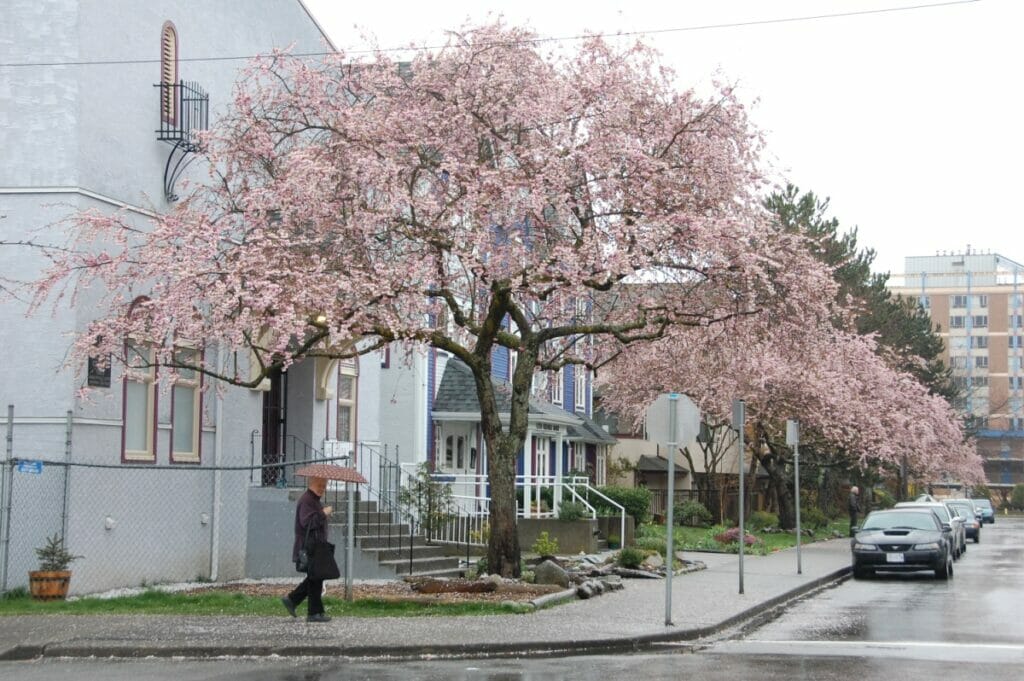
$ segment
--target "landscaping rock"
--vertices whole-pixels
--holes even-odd
[[[643,567],[653,570],[664,566],[665,562],[660,554],[653,554],[644,558]]]
[[[622,577],[652,579],[660,579],[665,578],[663,574],[653,572],[644,570],[616,567],[613,572]]]
[[[565,569],[552,561],[546,560],[535,567],[535,584],[555,584],[567,588],[569,585],[569,576]]]

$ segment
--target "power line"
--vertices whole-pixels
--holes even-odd
[[[911,11],[975,3],[981,0],[949,0],[943,2],[825,14],[700,25],[626,32],[582,34],[551,37],[540,37],[506,44],[534,44],[576,41],[598,37],[615,38],[747,27],[802,22]],[[0,63],[0,67],[11,68],[36,67],[157,64],[162,61],[158,58],[128,59]],[[440,49],[446,45],[347,50],[345,54],[368,54],[394,52],[410,52]],[[179,58],[178,62],[209,62],[249,60],[261,55],[234,55],[234,56]],[[290,53],[289,56],[301,58],[329,56],[337,53],[333,51]]]

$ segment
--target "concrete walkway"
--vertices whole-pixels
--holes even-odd
[[[802,556],[803,575],[797,575],[795,548],[765,556],[744,556],[744,595],[738,594],[738,556],[687,552],[685,556],[703,561],[708,568],[673,578],[673,626],[665,626],[665,584],[663,580],[626,580],[623,590],[522,615],[442,617],[337,618],[326,624],[308,624],[301,618],[280,617],[140,616],[0,616],[0,660],[84,656],[112,657],[304,656],[382,657],[395,658],[552,655],[638,650],[678,641],[692,641],[719,633],[768,613],[795,598],[846,577],[850,563],[849,540],[839,539],[804,546]]]

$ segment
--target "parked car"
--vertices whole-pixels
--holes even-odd
[[[948,534],[951,529],[950,525],[940,521],[933,509],[922,508],[899,508],[871,511],[851,541],[853,577],[860,580],[877,572],[888,571],[906,572],[928,570],[932,571],[936,579],[946,580],[953,576],[953,549]]]
[[[963,520],[966,539],[973,539],[974,543],[980,543],[980,534],[982,523],[980,512],[971,500],[965,499],[952,499],[945,502],[949,508],[960,515]]]
[[[991,524],[995,523],[995,514],[994,509],[991,503],[988,499],[973,499],[971,500],[981,511],[983,522]]]
[[[954,560],[958,560],[966,549],[966,534],[961,518],[956,513],[951,513],[947,506],[941,502],[898,502],[894,508],[924,508],[932,510],[938,517],[942,525],[949,525],[950,529],[947,538],[950,544]]]

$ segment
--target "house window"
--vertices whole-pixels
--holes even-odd
[[[358,374],[358,369],[354,360],[339,360],[339,366],[337,398],[337,440],[352,443],[356,440],[356,405]]]
[[[965,356],[950,356],[950,366],[955,369],[961,369],[967,367],[967,362],[968,358]]]
[[[445,439],[445,467],[450,470],[453,466],[454,462],[454,437],[450,435]]]
[[[1010,315],[1008,322],[1010,328],[1021,328],[1024,324],[1024,315],[1021,315]]]
[[[201,392],[201,374],[194,369],[178,368],[172,385],[171,424],[171,462],[198,462],[200,458]],[[199,360],[199,352],[193,349],[183,349],[175,351],[175,363],[195,366]]]
[[[989,347],[989,340],[988,336],[975,336],[970,338],[970,347],[976,349],[985,349]]]
[[[984,388],[988,387],[988,376],[973,376],[972,379],[972,387],[979,388]]]
[[[974,364],[975,368],[988,368],[989,364],[989,360],[988,356],[976,356],[974,359]]]
[[[988,308],[988,295],[979,295],[975,297],[976,302],[976,306],[982,308]]]
[[[563,402],[564,368],[560,368],[555,374],[553,378],[553,383],[551,393],[551,401],[555,404],[561,405]]]
[[[580,365],[574,366],[574,391],[575,411],[580,412],[586,412],[587,403],[586,396],[586,387],[587,367]]]
[[[950,316],[950,328],[957,329],[961,329],[965,327],[965,317],[960,315]]]
[[[459,436],[456,441],[456,467],[461,470],[465,467],[465,437]]]
[[[925,295],[921,295],[919,298],[919,303],[922,308],[926,310],[930,309],[930,296]]]
[[[964,295],[955,295],[951,297],[951,308],[966,308],[968,296]]]
[[[156,371],[153,365],[153,350],[147,346],[130,342],[126,347],[126,363],[123,382],[122,434],[122,460],[127,461],[155,461],[154,434],[155,402],[156,398],[155,385]]]
[[[1020,348],[1024,347],[1024,336],[1017,335],[1013,336],[1008,336],[1008,344],[1009,348]]]
[[[178,39],[175,25],[169,21],[164,23],[161,34],[161,74],[160,81],[162,86],[161,109],[162,120],[176,126],[177,120],[177,102],[174,85],[178,82]]]
[[[974,315],[972,318],[972,326],[975,328],[986,328],[988,325],[988,315]]]

